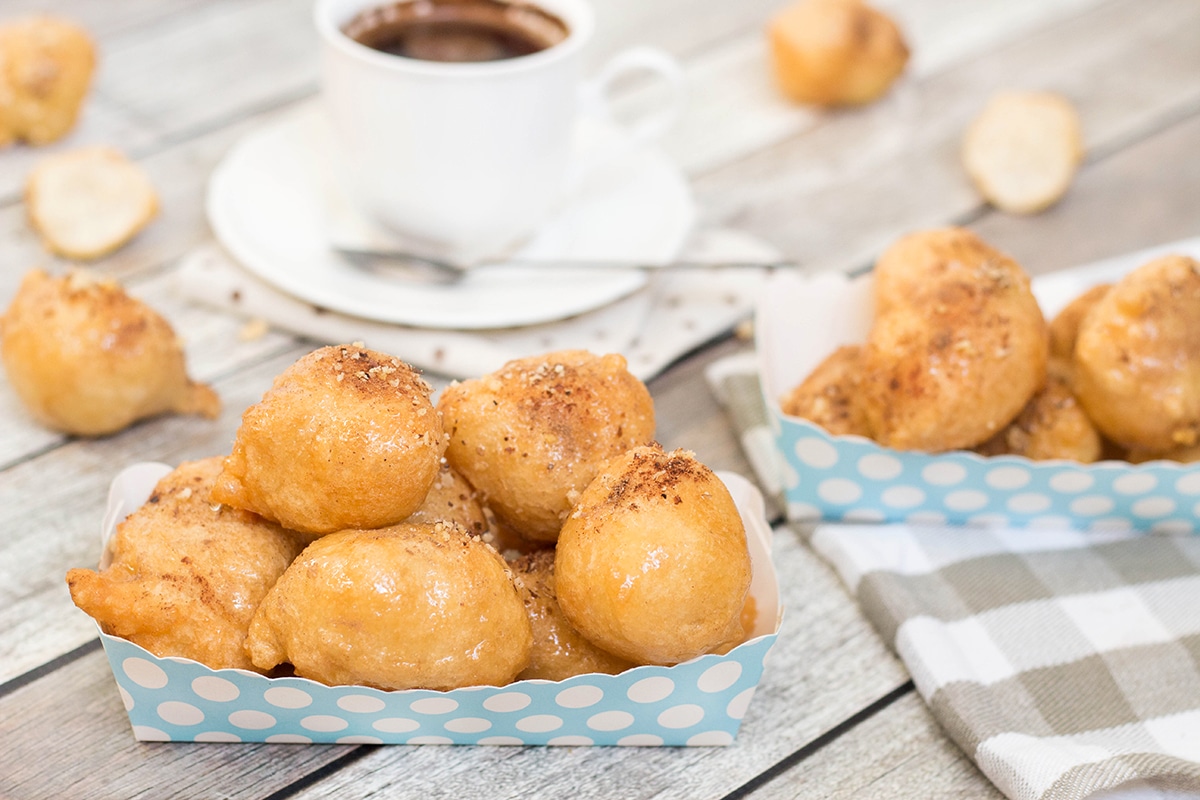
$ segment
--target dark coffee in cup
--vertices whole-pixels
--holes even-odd
[[[530,4],[497,0],[406,0],[361,12],[342,28],[343,32],[355,41],[378,51],[406,58],[443,62],[481,62],[516,58],[545,50],[563,41],[569,32],[565,23],[553,14]]]

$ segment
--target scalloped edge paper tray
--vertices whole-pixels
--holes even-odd
[[[1036,462],[1019,456],[984,457],[964,450],[933,455],[888,449],[860,436],[833,436],[808,421],[784,415],[778,400],[838,346],[864,342],[872,319],[872,277],[869,273],[852,279],[839,273],[803,274],[775,274],[762,294],[755,315],[760,377],[787,502],[787,517],[794,521],[900,522],[999,525],[1113,531],[1135,530],[1194,534],[1200,527],[1200,465],[1160,461],[1138,465],[1115,461],[1087,464],[1065,461]],[[1194,238],[1035,278],[1032,287],[1048,321],[1074,297],[1095,284],[1114,281],[1151,258],[1176,252],[1200,258],[1200,238]]]
[[[752,592],[759,610],[755,636],[725,655],[705,655],[674,667],[640,666],[618,675],[588,674],[557,682],[530,679],[501,687],[475,687],[446,691],[382,691],[367,687],[327,686],[303,678],[269,678],[243,670],[214,670],[191,660],[157,657],[131,642],[101,633],[101,639],[136,739],[146,741],[507,745],[587,745],[680,746],[729,745],[734,741],[777,635],[782,614],[775,571],[771,558],[771,533],[757,488],[736,474],[718,473],[730,490],[745,523],[753,570]],[[126,468],[112,481],[103,532],[105,542],[121,520],[144,502],[169,466],[145,463]]]

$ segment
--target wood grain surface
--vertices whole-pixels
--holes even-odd
[[[247,341],[242,317],[192,304],[174,288],[179,257],[213,240],[203,211],[207,178],[235,141],[318,91],[309,0],[51,0],[7,0],[0,20],[39,10],[72,16],[98,40],[101,67],[80,124],[66,140],[45,148],[0,149],[0,307],[6,307],[26,269],[40,265],[61,273],[71,265],[46,253],[26,221],[21,195],[29,168],[48,153],[91,143],[117,144],[144,166],[162,195],[162,214],[135,242],[95,265],[165,315],[184,339],[192,375],[214,384],[225,406],[219,420],[164,416],[100,440],[75,440],[38,427],[1,379],[0,383],[0,798],[363,798],[367,797],[846,798],[999,797],[998,793],[938,729],[895,656],[885,647],[831,571],[790,527],[778,525],[773,545],[787,613],[779,640],[735,745],[725,748],[491,748],[162,744],[136,743],[91,621],[71,604],[63,578],[66,569],[97,563],[101,512],[111,475],[133,460],[180,460],[228,452],[242,412],[259,398],[276,374],[318,344],[274,331]],[[691,179],[703,223],[746,230],[812,268],[860,269],[897,235],[922,227],[966,223],[1037,274],[1200,233],[1200,5],[1191,0],[879,0],[903,26],[914,52],[910,68],[891,95],[865,108],[825,112],[791,105],[775,91],[762,28],[783,0],[596,0],[599,26],[589,62],[593,68],[624,47],[651,43],[679,58],[690,81],[688,112],[662,146]],[[958,155],[963,130],[991,93],[1002,88],[1052,89],[1072,99],[1083,120],[1089,154],[1064,201],[1034,218],[1002,215],[984,205],[963,174]],[[751,474],[732,428],[704,383],[703,370],[717,359],[752,347],[731,332],[685,356],[651,382],[663,445],[690,449],[712,467]],[[654,88],[636,83],[617,92],[617,109],[633,114],[655,102]]]

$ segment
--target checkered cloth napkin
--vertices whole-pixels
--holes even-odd
[[[947,733],[1007,797],[1017,800],[1062,800],[1089,797],[1200,797],[1200,538],[935,526],[823,524],[808,532],[810,545],[836,569],[882,638],[901,656],[924,700]],[[752,361],[736,356],[709,368],[709,384],[728,411],[767,494],[779,491],[769,424]]]

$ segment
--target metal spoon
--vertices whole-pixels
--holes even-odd
[[[495,267],[545,268],[557,271],[574,270],[601,270],[653,272],[683,270],[751,269],[769,270],[796,268],[795,262],[727,261],[674,261],[656,264],[636,261],[515,258],[481,262],[467,265],[444,259],[410,252],[334,247],[335,252],[357,267],[386,276],[446,285],[458,283],[473,271]]]

